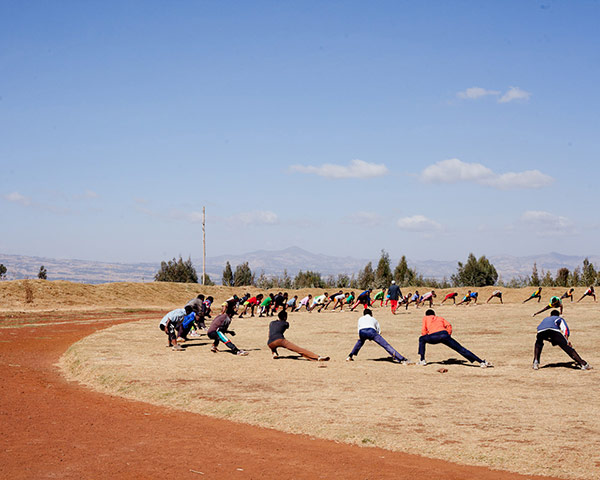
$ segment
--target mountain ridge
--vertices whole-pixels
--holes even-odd
[[[277,251],[261,250],[235,255],[221,255],[207,258],[206,267],[207,273],[215,283],[220,283],[222,272],[228,260],[233,270],[243,262],[247,262],[254,273],[259,276],[263,271],[268,276],[282,276],[285,270],[289,276],[293,277],[300,271],[310,270],[321,273],[323,277],[340,274],[355,275],[370,261],[375,269],[379,258],[372,259],[358,258],[347,256],[334,256],[309,252],[297,246],[293,246]],[[129,263],[105,262],[75,259],[55,259],[48,257],[0,254],[0,262],[8,268],[6,279],[37,278],[40,266],[45,265],[50,280],[66,280],[85,283],[104,283],[121,281],[140,282],[152,282],[161,262],[147,262]],[[587,258],[596,265],[600,265],[600,257],[595,255],[567,255],[556,252],[550,252],[543,254],[522,256],[506,255],[496,255],[488,257],[504,281],[530,275],[535,261],[539,273],[549,270],[554,276],[559,268],[565,267],[571,270],[582,265],[583,260]],[[459,260],[415,260],[407,259],[409,266],[425,277],[439,280],[448,278],[456,272]],[[202,267],[201,259],[191,259],[200,275]],[[391,257],[392,270],[398,262],[399,258]]]

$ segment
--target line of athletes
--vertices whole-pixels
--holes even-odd
[[[228,348],[230,352],[239,356],[246,356],[249,352],[239,349],[226,335],[235,336],[235,331],[230,329],[231,320],[238,312],[238,306],[247,303],[235,295],[223,303],[221,314],[212,320],[210,326],[206,329],[205,318],[211,318],[211,309],[213,298],[201,294],[186,304],[184,308],[171,311],[164,316],[158,327],[168,335],[168,346],[177,351],[184,350],[177,341],[187,341],[187,335],[196,336],[201,335],[190,331],[197,325],[199,329],[206,330],[206,335],[213,340],[212,352],[216,353],[221,342]],[[545,341],[559,347],[569,355],[582,370],[591,370],[591,366],[579,356],[569,341],[570,331],[562,315],[562,300],[553,296],[548,306],[532,315],[534,316],[553,307],[551,314],[538,325],[534,354],[533,369],[538,371],[543,345]],[[483,369],[493,365],[474,354],[452,338],[452,326],[444,318],[436,316],[432,309],[427,309],[422,321],[422,330],[419,339],[419,365],[426,365],[425,354],[426,344],[443,344],[457,352],[472,363],[478,363]],[[374,341],[387,351],[392,361],[402,364],[413,363],[394,349],[381,335],[381,328],[370,309],[370,288],[358,297],[351,310],[362,304],[364,308],[362,316],[358,320],[358,328],[359,338],[346,360],[352,361],[367,340]],[[271,351],[273,358],[279,358],[277,348],[284,348],[297,353],[310,360],[328,361],[330,357],[318,355],[285,339],[284,333],[289,327],[287,309],[288,303],[283,303],[277,319],[270,323],[267,344]],[[595,290],[591,286],[577,302],[588,296],[592,296],[596,302]],[[534,298],[541,299],[541,286],[524,303]],[[574,288],[564,294],[562,298],[572,297]],[[488,300],[498,295],[496,290]],[[396,289],[392,288],[392,296],[395,296]],[[560,311],[555,308],[559,303]]]

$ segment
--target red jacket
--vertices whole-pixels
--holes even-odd
[[[434,333],[444,330],[446,330],[451,336],[452,332],[452,328],[451,324],[447,322],[444,318],[432,315],[428,316],[424,316],[422,322],[422,330],[421,334],[426,335]]]

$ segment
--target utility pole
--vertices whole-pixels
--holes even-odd
[[[203,240],[203,266],[202,281],[202,285],[205,285],[205,278],[206,272],[205,274],[206,254],[206,249],[205,228],[205,207],[203,206],[202,224]]]

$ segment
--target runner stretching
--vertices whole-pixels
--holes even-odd
[[[577,363],[582,370],[589,370],[593,367],[581,358],[572,346],[568,339],[570,334],[566,321],[562,318],[557,310],[553,310],[550,316],[545,318],[537,327],[537,333],[534,351],[533,369],[538,371],[540,362],[544,341],[548,341],[554,346],[558,346]]]
[[[570,301],[573,302],[573,294],[575,289],[573,288],[571,288],[563,294],[560,298],[561,298],[561,300],[568,298],[570,298]]]
[[[372,310],[365,308],[362,316],[358,320],[358,328],[359,338],[351,352],[345,361],[354,361],[353,357],[357,355],[366,341],[367,340],[373,341],[386,350],[391,356],[393,360],[402,364],[408,364],[411,362],[399,353],[380,335],[381,331],[379,324],[376,319],[372,317]]]
[[[355,303],[354,303],[350,309],[350,311],[354,311],[355,308],[360,304],[364,305],[364,309],[368,309],[370,305],[371,301],[370,296],[372,289],[367,289],[358,296]]]
[[[414,294],[412,296],[408,295],[407,298],[405,305],[405,309],[407,310],[409,305],[412,303],[415,303],[418,307],[418,303],[420,299],[419,291],[418,293],[417,289]]]
[[[552,296],[550,300],[549,304],[542,309],[532,315],[533,317],[543,312],[552,308],[558,308],[560,309],[560,313],[562,316],[563,308],[562,302],[560,298],[556,296]]]
[[[441,343],[454,350],[467,359],[470,363],[478,362],[481,368],[486,368],[492,366],[489,362],[481,359],[470,351],[465,348],[451,337],[452,331],[452,326],[444,318],[435,316],[434,310],[430,309],[426,311],[422,324],[422,334],[419,338],[419,350],[420,360],[417,365],[427,365],[425,357],[426,344],[436,344]]]
[[[310,312],[310,303],[312,299],[312,295],[308,294],[307,296],[300,300],[298,305],[296,309],[293,311],[298,311],[303,307],[305,307],[308,312]]]
[[[597,301],[595,291],[593,286],[590,286],[582,296],[577,302],[579,302],[584,298],[587,296],[589,296],[593,297],[595,303]]]
[[[227,334],[235,337],[235,332],[229,329],[231,322],[231,318],[226,312],[214,318],[209,327],[207,333],[208,337],[213,340],[213,345],[211,349],[213,353],[219,352],[218,347],[219,343],[222,342],[231,350],[231,352],[239,356],[245,356],[249,353],[240,349],[232,343],[226,335]]]
[[[275,359],[279,358],[277,348],[283,348],[298,353],[309,360],[324,361],[328,361],[330,358],[326,356],[320,356],[313,353],[290,342],[284,338],[284,333],[289,327],[287,320],[288,315],[286,311],[282,311],[278,313],[278,319],[271,322],[269,326],[269,335],[267,344],[272,353],[272,357]]]
[[[523,303],[525,303],[532,299],[537,298],[539,303],[541,299],[541,295],[542,287],[538,287],[538,288],[530,297],[523,301]]]
[[[456,298],[458,295],[458,293],[456,292],[452,292],[448,294],[447,294],[440,304],[442,304],[446,301],[450,299],[452,299],[455,306],[456,304]]]
[[[433,298],[437,298],[434,290],[432,290],[421,297],[418,304],[417,303],[417,308],[421,305],[425,305],[425,302],[429,302],[430,309],[433,305]]]
[[[502,292],[499,290],[495,290],[486,302],[486,304],[489,303],[490,300],[495,297],[500,299],[500,301],[503,305]]]

